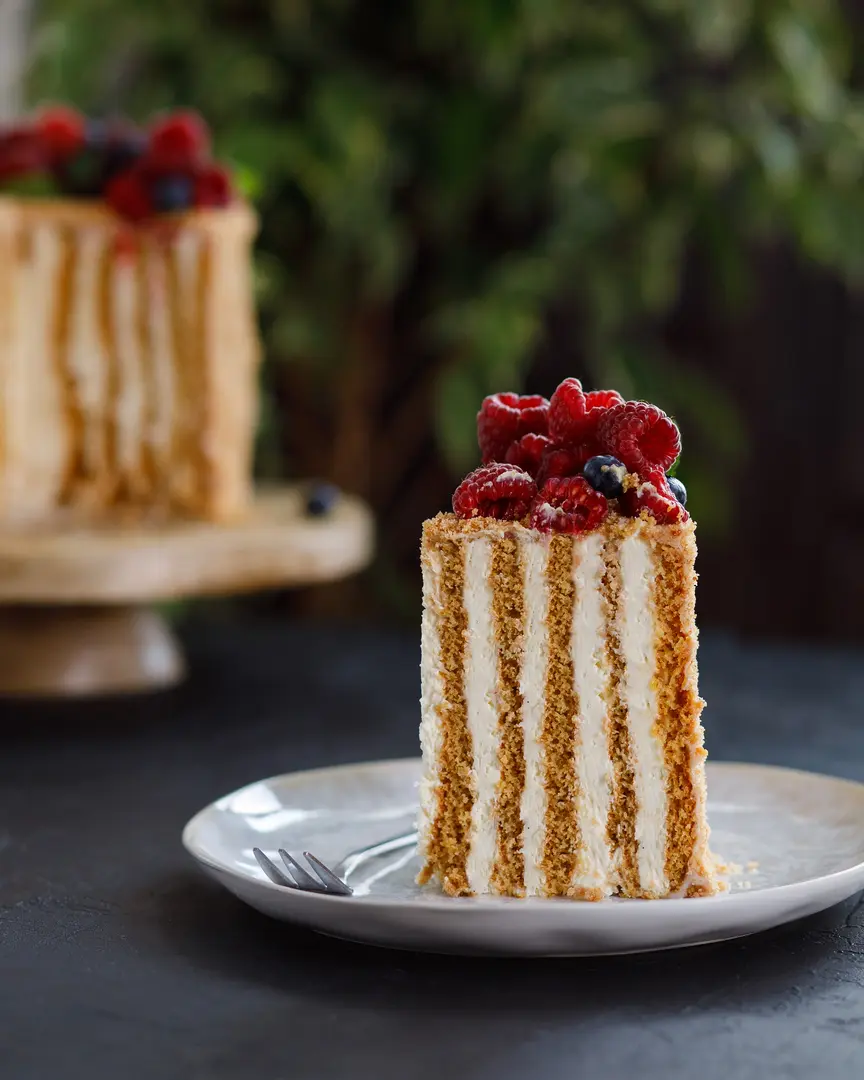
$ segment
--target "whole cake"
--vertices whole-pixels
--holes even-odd
[[[423,592],[421,735],[424,769],[421,785],[420,845],[425,861],[421,884],[434,877],[448,895],[558,896],[596,901],[612,895],[647,898],[708,895],[717,889],[708,843],[701,702],[697,690],[694,525],[686,509],[683,484],[666,475],[681,453],[678,428],[660,409],[643,402],[626,402],[613,391],[585,393],[577,379],[566,379],[551,398],[500,393],[485,400],[477,419],[483,465],[464,480],[453,496],[453,511],[425,522],[422,542]]]
[[[251,455],[257,408],[258,342],[252,289],[251,246],[257,224],[250,208],[234,197],[227,172],[210,158],[208,130],[197,115],[183,112],[161,117],[144,130],[122,121],[89,122],[72,110],[54,108],[0,133],[0,521],[32,523],[54,518],[58,512],[110,518],[153,513],[221,520],[242,516],[251,495]]]

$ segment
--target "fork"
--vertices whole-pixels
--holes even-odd
[[[317,877],[313,877],[286,849],[279,848],[278,853],[288,873],[279,868],[259,847],[252,848],[254,857],[269,880],[277,885],[302,891],[341,896],[352,896],[354,891],[344,880],[362,864],[375,857],[415,845],[418,838],[416,830],[386,839],[351,852],[336,864],[337,874],[309,851],[302,853]]]

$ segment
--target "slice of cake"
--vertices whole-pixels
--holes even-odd
[[[251,456],[257,413],[258,340],[252,290],[251,249],[257,222],[251,209],[232,195],[226,172],[209,159],[207,130],[196,116],[183,113],[158,120],[145,132],[124,123],[94,124],[67,110],[52,110],[0,135],[0,521],[39,523],[61,511],[99,518],[152,512],[225,521],[243,514],[251,496]]]
[[[421,882],[434,877],[449,895],[559,896],[596,901],[611,895],[648,898],[708,895],[716,890],[708,844],[700,699],[698,695],[694,609],[696,544],[682,484],[664,475],[681,450],[677,427],[657,408],[607,392],[584,394],[577,379],[564,382],[551,400],[500,395],[485,400],[478,419],[483,466],[464,480],[454,496],[454,511],[424,523],[422,547],[423,580],[421,849],[426,863]]]

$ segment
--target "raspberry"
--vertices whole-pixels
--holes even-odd
[[[212,165],[197,172],[194,179],[194,207],[203,208],[223,207],[231,201],[232,193],[232,187],[229,174],[223,167]]]
[[[578,379],[568,378],[561,383],[553,395],[550,403],[549,422],[550,435],[559,443],[583,443],[594,438],[599,420],[604,411],[612,406],[623,402],[621,395],[612,390],[593,391],[585,394]]]
[[[537,475],[538,483],[540,487],[548,479],[554,477],[572,477],[579,476],[582,472],[586,463],[599,452],[593,441],[564,447],[553,444],[545,450]]]
[[[204,122],[196,112],[182,110],[173,113],[156,122],[150,130],[150,140],[147,155],[149,166],[157,171],[173,172],[182,171],[193,166],[209,154],[210,146],[209,132]]]
[[[589,392],[586,396],[586,412],[590,412],[595,409],[602,410],[606,410],[614,405],[623,403],[624,399],[616,390],[599,390]]]
[[[521,396],[514,393],[499,393],[485,398],[477,417],[478,441],[484,464],[503,460],[511,443],[530,433],[547,435],[549,402],[540,395]]]
[[[532,477],[522,469],[506,463],[493,463],[479,468],[467,476],[453,494],[453,510],[459,518],[489,517],[505,520],[519,520],[527,515],[537,490],[536,484]]]
[[[552,445],[551,441],[547,436],[530,433],[510,445],[505,456],[505,462],[522,468],[536,479],[545,450]]]
[[[661,524],[670,524],[688,521],[689,514],[673,493],[666,476],[658,470],[652,470],[637,487],[627,490],[620,499],[619,505],[625,516],[636,517],[645,511]]]
[[[655,406],[644,402],[628,402],[615,405],[601,414],[597,434],[604,451],[619,458],[629,470],[645,476],[648,472],[667,471],[678,457],[681,447],[680,434],[676,425],[664,412]]]
[[[22,127],[15,127],[3,131],[0,135],[0,179],[10,179],[41,171],[46,165],[46,153],[44,145],[33,130]]]
[[[106,201],[122,217],[135,222],[145,219],[154,212],[151,196],[142,173],[134,168],[116,175],[108,184],[105,190]]]
[[[604,521],[608,512],[608,503],[605,497],[594,490],[583,477],[548,479],[535,499],[531,511],[531,526],[542,531],[576,534],[592,531]]]
[[[549,434],[557,443],[580,442],[582,423],[586,409],[586,397],[579,379],[567,378],[558,387],[552,395],[549,408]]]
[[[83,146],[85,138],[85,121],[77,111],[63,106],[44,109],[36,118],[34,129],[44,146],[48,157],[53,161],[58,162],[66,159]]]

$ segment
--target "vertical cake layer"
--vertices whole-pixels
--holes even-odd
[[[499,779],[495,809],[497,832],[496,858],[491,879],[492,888],[499,894],[521,896],[525,894],[525,874],[521,806],[525,782],[525,746],[522,725],[523,700],[521,682],[525,644],[525,586],[520,544],[515,536],[505,533],[492,541],[491,584],[496,649]]]
[[[621,643],[624,613],[622,578],[620,555],[621,537],[618,530],[607,530],[603,551],[604,570],[602,587],[604,614],[603,646],[608,674],[606,700],[608,708],[607,745],[611,764],[609,813],[607,821],[607,836],[612,856],[612,863],[619,888],[625,894],[638,895],[638,853],[636,837],[636,802],[625,676],[626,662]]]
[[[424,526],[423,556],[424,580],[421,830],[427,877],[436,875],[450,894],[491,892],[508,895],[558,895],[594,900],[615,893],[655,898],[677,891],[712,891],[704,807],[703,749],[696,687],[692,526],[671,528],[631,519],[611,518],[603,530],[582,537],[546,536],[512,523],[464,522],[445,514]]]
[[[612,765],[609,752],[609,728],[608,699],[610,680],[607,645],[606,606],[603,593],[605,571],[603,535],[590,534],[574,546],[575,604],[571,629],[570,646],[574,680],[578,695],[579,711],[575,724],[575,773],[578,778],[581,796],[576,804],[581,844],[569,892],[580,898],[599,900],[615,889],[608,833],[612,786]]]
[[[467,725],[471,743],[474,790],[466,867],[469,888],[474,893],[487,891],[495,865],[497,842],[496,804],[500,773],[498,758],[497,653],[491,577],[492,540],[479,537],[464,545],[464,602],[467,625],[464,659],[464,685],[467,713]]]
[[[654,606],[657,614],[655,638],[658,736],[663,742],[666,773],[667,830],[664,856],[666,881],[670,892],[684,891],[693,896],[714,892],[705,805],[706,796],[704,770],[706,754],[700,717],[704,702],[698,697],[696,656],[698,639],[695,620],[696,546],[691,532],[674,539],[662,529],[655,529],[653,538],[655,557]]]
[[[549,649],[547,622],[549,606],[549,593],[547,585],[548,544],[538,543],[536,537],[526,529],[519,536],[521,559],[524,570],[523,582],[524,594],[524,645],[520,676],[522,711],[523,754],[525,763],[524,784],[521,803],[524,884],[527,895],[543,895],[545,891],[545,876],[542,869],[547,801],[545,781],[545,756],[542,742]]]
[[[579,704],[575,682],[571,648],[575,595],[573,570],[574,556],[574,538],[556,535],[550,538],[545,587],[548,595],[546,624],[548,659],[547,664],[543,723],[540,736],[544,762],[544,784],[546,791],[545,833],[542,863],[545,892],[555,895],[566,895],[575,872],[577,857],[581,844],[578,809],[580,785],[576,769],[576,748]]]
[[[7,519],[42,519],[62,505],[98,512],[117,507],[158,508],[218,519],[241,513],[248,499],[258,353],[249,270],[249,246],[255,221],[244,207],[188,216],[170,234],[136,234],[132,250],[122,250],[117,219],[103,208],[79,203],[20,202],[0,199],[0,441],[0,513]]]
[[[438,750],[434,761],[426,757],[424,778],[421,783],[422,810],[419,823],[419,846],[426,863],[420,881],[424,882],[435,873],[445,891],[453,896],[471,893],[467,872],[469,840],[474,820],[475,789],[474,754],[470,733],[466,687],[466,655],[468,644],[468,619],[465,601],[465,547],[460,536],[450,534],[437,518],[424,525],[422,556],[426,610],[424,618],[422,669],[421,734],[425,755],[430,747]],[[434,646],[427,652],[428,642],[434,636]]]
[[[621,589],[618,608],[620,657],[623,662],[620,693],[625,710],[636,813],[634,819],[636,875],[629,883],[632,891],[644,895],[660,896],[667,892],[665,869],[666,823],[666,768],[663,745],[657,729],[655,622],[657,616],[654,593],[656,567],[652,545],[637,531],[622,540],[619,551]]]

